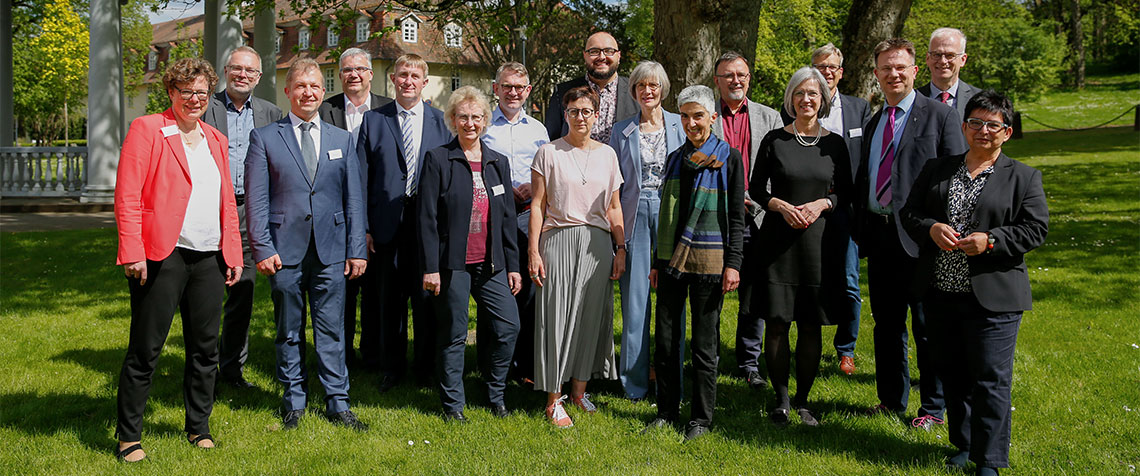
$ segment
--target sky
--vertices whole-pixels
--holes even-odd
[[[203,14],[204,12],[204,1],[198,0],[199,1],[189,0],[194,2],[187,6],[186,1],[172,0],[166,8],[156,13],[149,13],[150,23],[155,24],[178,19],[183,19]]]

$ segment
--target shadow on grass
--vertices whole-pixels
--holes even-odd
[[[115,400],[98,399],[87,395],[58,393],[35,393],[21,392],[10,394],[0,394],[0,408],[5,409],[0,415],[0,426],[17,430],[30,436],[48,433],[75,433],[78,440],[89,449],[96,452],[112,452],[116,446],[116,439],[112,436],[115,425]],[[164,423],[144,425],[144,437],[158,435],[175,435],[180,438],[183,433],[182,427]]]

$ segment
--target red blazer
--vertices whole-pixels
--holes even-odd
[[[168,109],[162,113],[143,116],[133,121],[122,147],[117,172],[115,195],[115,213],[119,238],[117,261],[119,265],[148,260],[159,261],[169,256],[173,250],[180,234],[191,189],[190,174],[186,157],[172,110]],[[221,179],[221,251],[228,267],[241,267],[243,262],[242,248],[237,211],[228,162],[228,141],[225,134],[199,120],[212,155],[217,164]],[[175,128],[172,134],[163,133],[165,127]]]

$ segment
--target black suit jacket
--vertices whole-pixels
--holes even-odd
[[[994,170],[978,197],[971,219],[970,232],[989,232],[995,240],[993,249],[985,253],[967,258],[973,293],[983,307],[994,312],[1016,312],[1032,309],[1032,299],[1024,254],[1042,245],[1047,234],[1049,215],[1040,171],[1001,154],[994,165]],[[913,239],[921,244],[918,265],[912,289],[919,297],[933,285],[936,258],[940,252],[928,232],[935,223],[948,223],[947,211],[948,193],[953,177],[964,160],[964,154],[929,160],[915,181],[913,190],[900,214],[904,227]]]
[[[224,90],[211,96],[209,105],[202,118],[204,122],[212,126],[228,137],[228,121],[226,111],[226,94]],[[276,105],[268,101],[255,96],[251,96],[254,122],[254,128],[260,128],[282,119],[284,115]]]
[[[425,273],[435,273],[442,269],[463,270],[466,265],[466,253],[473,200],[473,173],[457,138],[449,143],[426,153],[419,191],[419,227],[421,262]],[[483,170],[482,176],[489,203],[487,248],[491,253],[491,263],[494,271],[506,269],[510,272],[519,272],[516,217],[510,167],[507,157],[491,149],[480,140]]]
[[[319,107],[319,113],[320,119],[342,129],[347,129],[347,125],[345,115],[345,103],[346,99],[344,93],[340,93],[326,99]],[[371,96],[371,109],[376,109],[393,101],[392,99],[387,97],[378,95],[373,93]]]
[[[892,169],[892,198],[891,207],[900,241],[910,257],[918,257],[918,244],[903,230],[897,214],[905,204],[913,183],[926,161],[937,157],[960,154],[967,150],[961,128],[962,123],[955,110],[937,101],[932,100],[917,93],[909,117],[898,143]],[[853,232],[857,242],[862,240],[861,234],[869,220],[868,201],[870,187],[869,168],[871,153],[879,153],[870,151],[872,139],[883,111],[882,107],[863,127],[865,137],[860,156],[863,160],[856,176],[855,199],[856,220]]]
[[[587,79],[583,76],[559,84],[555,89],[545,113],[544,125],[546,126],[549,139],[553,141],[564,136],[568,131],[568,125],[565,121],[562,99],[566,92],[573,88],[587,85]],[[614,119],[615,124],[639,112],[639,108],[630,93],[629,83],[627,77],[617,76],[617,98]]]
[[[981,90],[959,79],[956,102],[954,108],[958,113],[961,119],[965,121],[965,107],[969,100]],[[929,83],[917,89],[919,94],[929,98],[931,93],[931,88],[936,88],[930,83]]]

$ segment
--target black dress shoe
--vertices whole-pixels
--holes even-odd
[[[784,427],[788,425],[790,420],[789,416],[790,410],[784,407],[778,407],[772,411],[769,415],[770,419],[776,426],[780,427]]]
[[[509,416],[510,412],[505,405],[495,405],[492,409],[492,414],[496,417],[501,418],[505,418]]]
[[[343,426],[360,432],[367,431],[369,427],[365,423],[361,422],[351,410],[346,410],[341,412],[332,414],[327,414],[326,418],[335,425]]]
[[[400,383],[400,378],[388,375],[384,375],[382,379],[379,386],[379,391],[383,393],[391,390]]]
[[[283,416],[283,423],[282,428],[285,430],[289,430],[297,428],[300,420],[304,414],[304,409],[287,411]]]
[[[445,411],[443,416],[444,422],[463,424],[467,423],[468,421],[462,411]],[[505,412],[505,407],[502,407]]]
[[[969,461],[969,451],[959,451],[947,459],[945,464],[948,471],[964,471]]]
[[[704,425],[698,424],[694,422],[690,422],[687,426],[686,431],[684,435],[684,439],[686,442],[691,441],[700,437],[709,432],[709,427]]]
[[[240,375],[235,377],[221,378],[220,381],[226,385],[238,389],[252,389],[257,387],[255,385],[245,380],[243,376]]]
[[[675,422],[660,416],[658,416],[649,422],[648,422],[642,431],[642,434],[646,434],[651,432],[659,428],[671,428]]]

